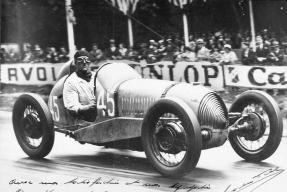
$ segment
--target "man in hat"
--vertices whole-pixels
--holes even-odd
[[[271,46],[271,50],[269,54],[267,56],[267,60],[273,64],[276,65],[286,65],[286,63],[284,63],[284,52],[281,48],[280,50],[279,42],[278,41],[274,41]]]
[[[118,48],[115,45],[115,41],[114,39],[110,39],[110,47],[106,49],[106,58],[109,60],[114,60],[121,59],[120,53]]]
[[[234,64],[237,61],[237,57],[234,51],[232,51],[231,46],[232,45],[226,44],[224,46],[224,52],[219,63],[220,63],[220,65]]]
[[[69,112],[75,117],[81,119],[91,121],[87,119],[89,115],[88,114],[92,112],[93,114],[97,113],[95,111],[97,107],[93,88],[94,86],[94,73],[90,69],[90,64],[91,62],[90,57],[90,53],[86,51],[80,50],[75,53],[74,58],[76,69],[66,80],[64,86],[63,95],[64,105]]]
[[[197,61],[208,61],[210,57],[210,51],[205,47],[203,39],[198,39],[196,42],[197,46],[196,57],[197,57]]]

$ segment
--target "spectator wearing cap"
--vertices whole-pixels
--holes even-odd
[[[251,47],[250,46],[249,42],[242,42],[242,46],[241,61],[244,65],[251,65],[255,63],[255,54]]]
[[[233,64],[237,61],[237,57],[234,51],[232,51],[231,45],[227,44],[225,44],[224,47],[224,52],[219,63],[221,65],[226,65]]]
[[[95,42],[92,47],[92,51],[90,52],[91,62],[96,63],[97,63],[101,60],[104,59],[104,55],[101,49],[99,49],[97,44]]]
[[[154,63],[160,61],[162,57],[162,53],[158,50],[158,43],[154,42],[151,51],[150,49],[150,53],[148,55],[147,63]]]
[[[205,47],[203,39],[199,39],[196,41],[197,47],[197,51],[196,53],[197,61],[208,61],[210,56],[210,51]]]
[[[74,60],[76,68],[75,72],[72,73],[66,80],[64,84],[63,97],[64,105],[69,112],[75,117],[79,119],[86,119],[89,114],[95,114],[95,110],[97,109],[95,97],[93,88],[94,86],[94,77],[95,73],[91,71],[90,66],[91,62],[90,57],[90,53],[86,51],[80,50],[74,54]]]
[[[34,52],[35,60],[34,58],[35,63],[45,62],[46,57],[43,51],[40,47],[39,45],[35,45],[35,49]]]
[[[280,65],[278,66],[286,65],[286,63],[284,61],[284,51],[281,49],[280,48],[279,42],[278,41],[274,41],[271,47],[271,51],[270,52],[267,56],[267,60],[273,64],[274,65]]]
[[[110,39],[110,46],[106,49],[106,53],[105,55],[108,60],[114,60],[121,59],[120,53],[118,48],[117,48],[115,44],[115,40],[114,39]]]

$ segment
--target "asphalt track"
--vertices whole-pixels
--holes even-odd
[[[31,159],[23,152],[18,144],[14,134],[11,119],[12,113],[7,111],[0,111],[0,192],[93,192],[137,191],[159,191],[176,192],[198,191],[219,192],[230,191],[281,192],[287,191],[287,138],[283,137],[280,145],[276,152],[268,159],[260,163],[253,163],[247,162],[240,158],[233,150],[228,141],[221,147],[202,151],[200,159],[194,171],[181,179],[172,179],[164,178],[155,171],[146,158],[143,152],[136,152],[125,150],[108,149],[87,144],[82,145],[70,138],[66,137],[62,134],[56,133],[55,143],[51,152],[45,159],[39,160],[35,160]]]

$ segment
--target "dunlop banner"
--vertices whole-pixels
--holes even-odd
[[[144,66],[144,67],[137,63],[133,64],[129,64],[144,78],[148,78],[174,81],[185,82],[189,83],[192,82],[201,82],[205,86],[207,86],[217,91],[224,90],[222,67],[216,64],[212,64],[208,62],[179,62],[174,65],[172,62],[161,62],[157,63]],[[48,63],[40,64],[1,64],[1,82],[7,84],[30,85],[34,85],[55,84],[58,73],[63,64],[52,64]],[[97,66],[91,65],[91,69],[95,71],[99,67]]]

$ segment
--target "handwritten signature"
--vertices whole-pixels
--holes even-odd
[[[230,184],[225,191],[226,192],[238,192],[244,190],[244,189],[254,187],[251,191],[253,191],[261,186],[272,179],[273,179],[277,176],[281,174],[284,170],[285,169],[281,169],[278,167],[274,168],[271,168],[255,176],[249,181],[242,184],[242,185],[231,190],[228,189],[232,186]]]
[[[175,189],[174,192],[176,192],[178,190],[186,190],[187,188],[187,192],[188,192],[195,189],[211,189],[210,184],[206,184],[202,186],[198,186],[194,184],[195,185],[189,186],[184,186],[178,183],[175,184],[168,187],[171,188]]]

